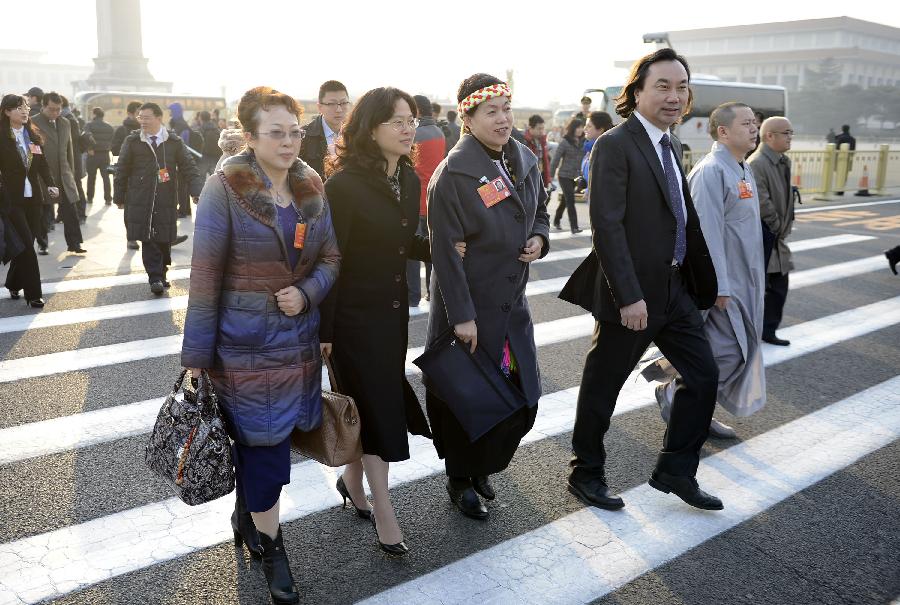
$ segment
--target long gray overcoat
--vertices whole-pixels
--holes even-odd
[[[536,235],[544,239],[541,257],[549,253],[549,218],[546,208],[547,197],[535,154],[511,138],[503,152],[511,159],[517,179],[511,196],[490,207],[486,206],[477,191],[485,179],[493,180],[501,175],[500,169],[473,135],[465,134],[435,171],[428,187],[428,220],[433,268],[431,287],[432,296],[426,350],[451,326],[475,319],[478,332],[478,346],[483,348],[500,364],[503,347],[506,338],[519,365],[521,386],[530,404],[535,404],[542,394],[532,320],[525,293],[529,275],[529,265],[518,260],[527,239]],[[462,241],[467,243],[465,258],[461,260],[453,244]]]
[[[790,178],[791,163],[788,157],[774,151],[763,142],[748,159],[753,170],[758,188],[761,219],[777,237],[767,269],[767,273],[788,274],[794,267],[790,250],[786,241],[791,233],[795,216]]]

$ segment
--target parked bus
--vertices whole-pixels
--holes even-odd
[[[115,126],[119,125],[124,120],[128,103],[135,101],[156,103],[165,111],[168,106],[174,102],[180,103],[185,110],[185,119],[189,122],[197,112],[205,110],[211,113],[218,108],[220,118],[227,118],[226,100],[222,97],[190,95],[182,94],[167,94],[152,92],[127,92],[86,91],[75,94],[74,103],[86,120],[91,120],[91,112],[94,107],[101,107],[105,113],[105,121]]]
[[[691,151],[706,152],[711,148],[712,140],[708,133],[708,121],[710,113],[720,104],[731,101],[739,101],[747,104],[755,111],[759,111],[767,118],[775,115],[786,116],[788,111],[786,89],[780,86],[724,81],[714,76],[698,75],[692,78],[690,85],[693,93],[693,106],[691,112],[683,117],[682,121],[675,129],[675,134]],[[584,95],[601,93],[601,101],[597,106],[611,115],[615,124],[623,120],[615,112],[615,98],[621,93],[622,85],[603,89],[586,89]]]

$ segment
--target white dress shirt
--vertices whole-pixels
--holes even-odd
[[[322,122],[324,135],[325,135],[328,151],[329,155],[335,155],[335,147],[336,133],[332,130],[323,117]]]
[[[663,150],[660,142],[663,135],[668,134],[671,143],[672,135],[669,131],[664,131],[655,126],[637,111],[635,109],[634,114],[644,127],[652,143],[660,162],[660,167],[662,167]],[[686,207],[683,190],[683,182],[680,170],[678,173],[678,181],[682,184],[679,188],[679,193],[685,224],[687,223],[687,216]],[[672,159],[672,165],[677,171],[680,164],[678,158],[674,153],[674,149],[670,147],[670,155]]]
[[[25,151],[26,158],[28,153],[28,148],[25,142],[24,135],[24,127],[19,129],[13,129],[17,145]],[[33,196],[33,190],[27,172],[28,167],[26,167],[26,174],[24,184],[24,198],[29,198]]]

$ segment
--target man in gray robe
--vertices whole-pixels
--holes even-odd
[[[736,416],[748,416],[763,407],[766,399],[764,370],[761,353],[765,283],[765,270],[759,205],[753,173],[743,158],[754,148],[758,131],[752,109],[743,103],[730,102],[719,106],[710,116],[709,127],[714,143],[710,152],[694,168],[688,177],[691,193],[715,269],[718,285],[717,303],[705,315],[704,329],[719,369],[717,403]],[[665,421],[670,411],[675,379],[657,386],[657,398]],[[713,418],[710,429],[711,435],[723,438],[736,437],[733,429]]]

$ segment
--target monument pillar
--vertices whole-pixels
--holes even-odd
[[[141,23],[140,0],[96,0],[98,55],[94,60],[95,67],[93,72],[84,83],[84,89],[99,90],[161,92],[171,92],[172,86],[171,82],[159,82],[152,75],[147,67],[148,59],[143,56]]]

